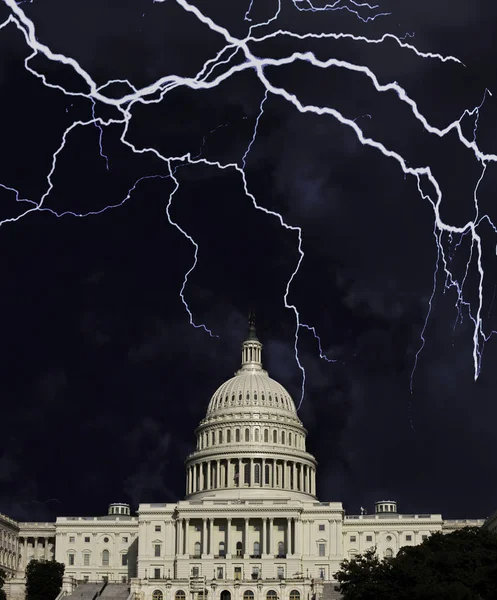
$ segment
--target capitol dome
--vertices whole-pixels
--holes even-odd
[[[271,490],[276,495],[285,494],[315,496],[315,477],[316,459],[305,450],[306,430],[297,415],[295,405],[290,395],[282,385],[269,377],[262,365],[262,345],[257,337],[253,318],[250,318],[247,338],[242,345],[242,359],[240,369],[214,392],[208,406],[206,416],[196,430],[198,448],[186,459],[187,481],[187,497],[206,497],[232,494],[234,490],[250,497],[260,495],[261,489]]]

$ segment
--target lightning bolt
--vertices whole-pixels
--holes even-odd
[[[194,247],[194,261],[184,278],[180,294],[192,326],[203,329],[211,336],[216,336],[206,325],[196,324],[185,296],[189,276],[197,265],[199,245],[172,217],[170,211],[174,197],[180,186],[176,171],[184,165],[206,165],[222,170],[237,171],[244,191],[256,209],[279,221],[280,226],[296,235],[299,258],[285,288],[284,305],[295,314],[294,350],[296,362],[303,376],[299,409],[304,398],[306,375],[299,357],[299,333],[302,329],[311,332],[318,344],[320,357],[329,362],[335,362],[323,353],[321,340],[314,327],[302,322],[298,308],[289,299],[290,289],[304,259],[302,228],[285,221],[282,215],[259,204],[249,189],[245,170],[264,110],[264,106],[270,97],[283,99],[301,114],[309,113],[334,119],[352,130],[362,145],[373,148],[386,158],[396,162],[404,174],[415,178],[420,196],[431,205],[434,217],[434,236],[437,248],[437,256],[428,310],[421,334],[421,346],[416,354],[412,377],[417,366],[420,353],[425,344],[425,332],[437,286],[438,273],[443,269],[446,289],[455,288],[457,297],[456,306],[459,316],[463,307],[467,310],[473,324],[473,367],[475,380],[480,373],[483,347],[494,332],[487,335],[483,328],[484,273],[482,263],[482,239],[477,229],[485,219],[497,234],[497,229],[487,215],[479,216],[477,192],[488,164],[497,161],[497,155],[484,153],[478,147],[476,137],[480,106],[464,112],[461,118],[441,128],[431,125],[419,109],[417,104],[397,82],[381,83],[373,71],[366,66],[332,58],[325,60],[318,59],[312,52],[296,52],[278,59],[256,55],[252,49],[268,39],[293,38],[302,41],[317,39],[348,39],[357,44],[382,44],[388,40],[397,44],[402,51],[411,52],[422,58],[465,65],[456,57],[420,51],[405,39],[412,39],[415,34],[406,34],[403,38],[387,33],[378,39],[344,33],[312,33],[302,34],[280,29],[257,35],[260,30],[277,21],[281,10],[280,0],[273,15],[265,21],[249,25],[246,37],[237,37],[186,0],[175,0],[179,7],[196,18],[204,26],[224,40],[224,46],[216,55],[208,59],[194,77],[166,75],[149,85],[137,89],[128,80],[111,80],[100,87],[75,59],[53,51],[38,40],[34,24],[15,0],[2,0],[10,10],[10,15],[0,26],[0,30],[11,24],[21,32],[32,53],[24,60],[25,69],[45,85],[70,97],[84,98],[92,103],[92,118],[73,122],[63,133],[60,145],[53,154],[51,167],[46,177],[47,188],[38,200],[21,198],[20,192],[10,185],[0,184],[3,189],[13,194],[23,209],[18,215],[1,221],[0,225],[16,222],[33,211],[47,211],[56,216],[85,217],[123,206],[143,180],[155,177],[172,180],[173,186],[165,209],[168,220]],[[333,107],[306,104],[295,94],[274,84],[268,75],[267,67],[277,68],[303,61],[319,69],[344,69],[367,78],[378,94],[394,92],[400,102],[408,106],[413,116],[429,134],[442,138],[451,133],[482,164],[482,172],[474,193],[475,216],[460,227],[444,222],[441,217],[442,190],[429,166],[411,167],[401,154],[377,140],[367,136],[358,124],[359,117],[349,118]],[[127,136],[135,104],[153,104],[161,102],[169,92],[179,87],[200,90],[212,89],[244,70],[254,72],[264,90],[250,143],[240,160],[227,163],[209,160],[202,156],[206,135],[198,155],[164,156],[154,147],[138,148]],[[99,151],[108,168],[108,157],[104,154],[102,142],[105,128],[111,125],[122,127],[120,142],[137,154],[150,154],[164,162],[164,173],[140,178],[130,189],[124,199],[98,211],[79,213],[69,211],[57,212],[45,205],[53,188],[53,178],[59,156],[64,149],[68,138],[84,127],[93,126],[99,130]],[[377,5],[339,0],[318,8],[309,0],[292,0],[292,6],[299,12],[347,11],[365,23],[389,15]],[[57,84],[51,83],[44,74],[31,67],[30,62],[37,55],[72,68],[87,86],[88,92],[72,92]],[[471,249],[464,276],[460,284],[451,269],[451,255],[445,252],[444,235],[450,239],[470,237]],[[476,310],[466,301],[463,294],[469,268],[475,261],[478,273],[478,298]],[[120,118],[104,119],[97,115],[95,109],[100,104],[114,107],[120,113]],[[108,95],[105,88],[115,83],[127,84],[128,92],[116,99]],[[473,139],[468,139],[463,133],[462,120],[475,115]],[[251,0],[244,17],[250,24],[255,3]],[[152,0],[159,3],[165,0]]]

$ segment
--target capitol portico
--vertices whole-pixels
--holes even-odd
[[[80,582],[104,581],[121,582],[124,600],[306,600],[335,597],[333,577],[342,561],[375,546],[379,557],[394,557],[402,546],[419,544],[434,531],[449,532],[466,525],[482,526],[483,520],[446,521],[441,514],[398,514],[395,500],[377,501],[373,514],[345,515],[341,502],[320,502],[316,496],[317,461],[306,449],[307,432],[298,416],[293,400],[284,387],[269,377],[262,364],[262,347],[251,319],[247,339],[242,343],[240,370],[215,391],[208,405],[206,415],[195,431],[196,450],[186,457],[186,496],[176,503],[139,504],[138,516],[132,516],[129,505],[121,503],[111,505],[107,515],[99,517],[61,517],[53,524],[10,524],[17,542],[15,548],[17,581],[21,581],[24,566],[32,557],[52,557],[65,564],[65,579],[61,597],[71,593]],[[11,600],[23,597],[11,587]],[[39,539],[46,540],[40,548]]]

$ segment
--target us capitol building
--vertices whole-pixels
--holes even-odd
[[[393,557],[402,546],[419,544],[434,531],[450,532],[468,525],[497,527],[497,518],[447,521],[439,514],[398,514],[395,500],[376,501],[374,514],[345,515],[341,502],[320,502],[316,496],[317,461],[306,449],[306,430],[298,417],[294,402],[283,386],[269,377],[262,365],[262,348],[251,319],[247,338],[242,345],[241,368],[212,395],[206,415],[195,431],[197,442],[196,450],[186,458],[186,496],[176,503],[140,504],[136,516],[132,516],[129,504],[111,504],[105,517],[58,517],[55,523],[20,523],[0,515],[0,565],[7,573],[6,590],[10,600],[24,598],[24,568],[31,559],[54,559],[66,565],[61,596],[92,598],[93,585],[115,590],[112,597],[127,600],[328,600],[339,596],[334,590],[333,576],[342,561],[375,546],[380,557]]]

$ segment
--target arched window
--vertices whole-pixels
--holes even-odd
[[[289,600],[300,600],[300,593],[299,591],[294,589],[295,590],[291,590],[289,597]]]
[[[260,557],[260,545],[258,541],[256,541],[255,543],[254,541],[253,552],[254,556],[258,557],[259,555]]]
[[[281,540],[278,544],[278,554],[279,556],[283,556],[284,554],[284,544]]]
[[[219,544],[219,555],[220,557],[224,557],[226,554],[225,546],[225,542],[223,541],[222,540]]]
[[[245,590],[243,596],[243,600],[254,600],[254,595],[253,591],[249,590]]]
[[[273,590],[269,590],[266,595],[266,600],[277,600],[277,592]]]
[[[256,463],[254,466],[254,483],[256,484],[260,484],[260,465]]]
[[[246,428],[245,431],[245,442],[249,442],[250,436],[250,432],[248,428]]]
[[[254,440],[255,442],[259,442],[259,429],[255,429],[254,436]]]
[[[387,558],[392,558],[393,556],[393,550],[389,548],[387,548],[384,553],[384,557]]]
[[[184,591],[182,590],[178,590],[175,595],[175,600],[186,600],[186,595]]]
[[[266,443],[270,440],[268,439],[269,437],[269,433],[267,429],[265,429],[264,432],[264,442],[266,442]]]
[[[223,431],[221,430],[219,430],[219,444],[222,444],[223,442]]]
[[[105,549],[102,553],[102,566],[109,566],[110,559],[110,555],[109,550]]]
[[[284,444],[285,444],[285,433],[283,430],[281,433],[281,443]]]
[[[201,555],[201,545],[199,541],[196,541],[194,545],[194,554],[196,558],[200,557]]]
[[[241,558],[243,550],[242,546],[242,542],[237,542],[236,545],[236,556]]]
[[[288,435],[288,443],[291,447],[292,443],[292,435],[290,432]]]
[[[270,467],[267,463],[265,466],[265,484],[268,485],[270,484]]]
[[[248,462],[244,464],[244,483],[249,484],[250,484],[250,462]]]
[[[152,595],[152,600],[163,600],[163,594],[161,590],[155,590]]]
[[[227,430],[226,435],[226,439],[227,443],[231,443],[231,431],[229,430]]]
[[[277,443],[277,430],[273,430],[273,443]]]
[[[235,431],[235,440],[236,442],[240,442],[240,431],[241,430],[237,429]]]

